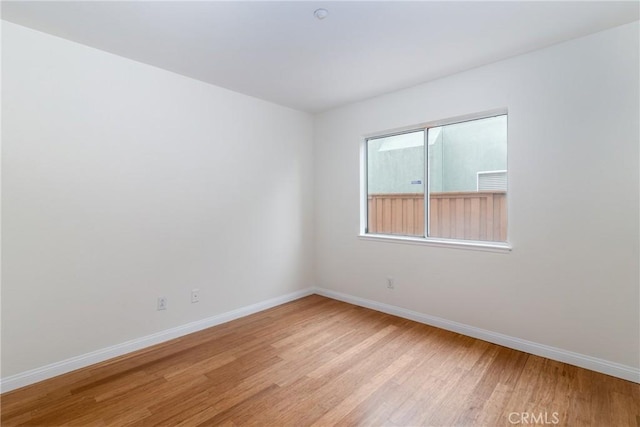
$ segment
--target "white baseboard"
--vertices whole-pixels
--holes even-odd
[[[307,296],[314,293],[314,288],[308,288],[247,306],[187,324],[169,329],[119,344],[51,364],[0,379],[0,392],[6,392],[82,368],[176,338],[252,314]]]
[[[0,392],[6,392],[120,356],[154,345],[236,319],[274,307],[312,294],[316,294],[426,324],[511,348],[606,374],[634,382],[640,383],[640,369],[513,337],[409,310],[399,307],[362,298],[322,288],[308,288],[237,309],[119,344],[0,379]]]
[[[437,317],[424,314],[399,307],[354,296],[322,288],[316,288],[315,293],[319,295],[393,315],[479,339],[506,347],[602,373],[637,383],[640,383],[640,369],[550,346],[544,345],[471,326]]]

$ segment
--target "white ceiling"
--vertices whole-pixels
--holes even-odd
[[[400,2],[388,1],[366,2],[327,1],[247,2],[231,1],[167,2],[132,1],[126,2],[34,1],[12,2],[2,1],[2,19],[16,23],[239,92],[305,111],[316,112],[414,85],[440,77],[640,19],[638,1],[568,2]],[[329,16],[321,21],[314,18],[313,11],[320,7],[328,8]]]

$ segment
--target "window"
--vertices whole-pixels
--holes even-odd
[[[369,138],[365,141],[365,162],[366,212],[363,218],[365,235],[401,236],[426,239],[424,241],[507,242],[507,115],[489,117],[422,128],[395,134],[382,135]]]

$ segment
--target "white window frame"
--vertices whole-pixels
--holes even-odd
[[[443,120],[428,122],[417,125],[364,135],[361,137],[360,148],[360,228],[358,236],[361,240],[406,244],[412,244],[451,248],[476,250],[507,253],[513,249],[510,241],[504,242],[482,241],[429,237],[429,219],[430,199],[428,190],[429,180],[428,137],[428,129],[437,127],[503,115],[507,115],[508,124],[508,111],[504,109],[497,109],[479,113],[460,116]],[[388,234],[375,234],[367,233],[368,209],[368,194],[367,183],[368,179],[367,162],[367,148],[368,140],[378,138],[398,135],[417,131],[424,131],[425,145],[425,175],[424,179],[425,227],[425,236],[408,236]],[[510,235],[511,220],[507,220],[507,240]],[[507,212],[509,212],[510,197],[507,197]],[[509,174],[507,167],[507,180]]]

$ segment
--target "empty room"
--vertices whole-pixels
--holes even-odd
[[[334,426],[640,426],[640,3],[636,1],[279,1],[1,1],[1,259],[0,422],[2,426]]]

